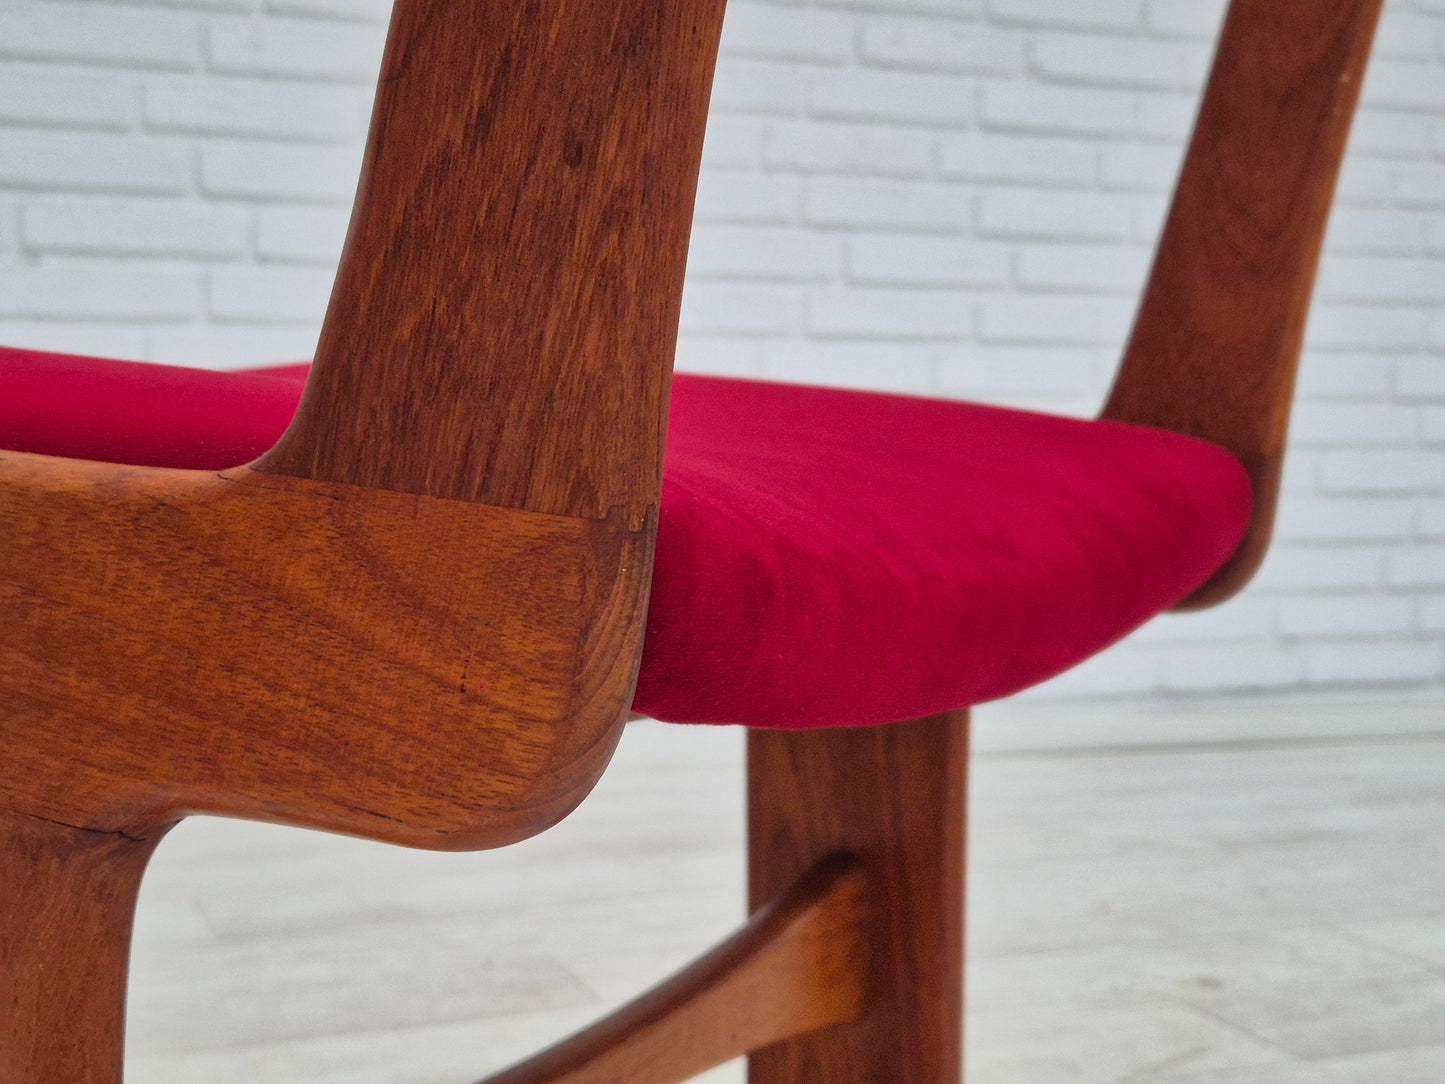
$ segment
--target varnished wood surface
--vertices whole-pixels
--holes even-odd
[[[574,807],[605,766],[630,694],[646,597],[671,355],[721,0],[684,4],[400,0],[395,13],[357,205],[313,374],[295,424],[257,468],[215,476],[0,455],[0,745],[3,830],[0,979],[9,983],[0,1066],[18,1083],[115,1082],[130,904],[153,837],[192,811],[271,819],[437,849],[497,846],[539,831]],[[1105,416],[1185,431],[1225,446],[1249,468],[1260,504],[1249,540],[1194,604],[1219,599],[1246,579],[1267,540],[1293,373],[1318,245],[1379,1],[1236,0],[1140,315]],[[760,907],[832,853],[854,854],[866,876],[866,954],[848,950],[825,966],[856,965],[867,990],[861,1019],[773,1044],[751,1058],[752,1084],[958,1084],[961,1075],[962,857],[966,715],[958,713],[882,729],[750,735],[750,897]],[[691,1003],[673,988],[580,1043],[634,1082],[641,1057],[673,1074],[771,1034],[755,987],[720,982]],[[574,1045],[512,1079],[591,1081]],[[668,1028],[706,1017],[684,1043]]]
[[[123,1056],[125,992],[134,906],[141,876],[164,827],[153,830],[143,840],[117,834],[82,831],[47,821],[0,812],[0,1079],[9,1084],[120,1084]]]
[[[482,1084],[677,1084],[748,1051],[801,1034],[856,1020],[862,1011],[868,947],[863,938],[867,916],[864,874],[857,860],[840,855],[820,863],[783,896],[757,912],[742,930],[681,972],[598,1023],[516,1067],[487,1078]]]
[[[723,0],[612,0],[594,4],[569,0],[397,0],[353,218],[312,374],[295,423],[259,469],[543,512],[603,518],[619,507],[637,527],[657,500],[666,404],[690,224]]]
[[[869,880],[871,913],[866,931],[866,1007],[859,1021],[774,1044],[750,1057],[749,1084],[959,1084],[962,1078],[963,876],[968,715],[963,711],[888,726],[797,731],[752,730],[748,736],[749,906],[762,906],[825,855],[840,852],[857,855]]]
[[[0,452],[0,754],[0,806],[86,828],[133,831],[198,811],[270,819],[420,846],[451,849],[498,845],[538,832],[569,811],[596,781],[617,739],[634,680],[649,569],[651,525],[632,531],[622,520],[590,521],[257,474],[244,468],[222,474],[130,468]]]
[[[1254,489],[1255,511],[1247,536],[1229,562],[1182,605],[1191,609],[1219,602],[1243,586],[1263,559],[1271,531],[1297,360],[1326,221],[1380,6],[1380,0],[1234,0],[1227,13],[1212,70],[1136,322],[1103,416],[1186,433],[1225,447],[1247,468]]]

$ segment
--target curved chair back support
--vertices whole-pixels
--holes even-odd
[[[1222,601],[1244,587],[1265,556],[1274,516],[1294,380],[1317,262],[1337,178],[1382,0],[1349,0],[1324,5],[1306,0],[1234,0],[1227,13],[1214,63],[1134,328],[1102,416],[1190,434],[1226,448],[1245,466],[1255,491],[1251,526],[1235,555],[1179,608],[1196,609]]]
[[[617,509],[637,528],[657,505],[667,398],[689,234],[723,0],[527,3],[504,0],[397,0],[353,217],[310,379],[293,426],[257,467],[264,471],[570,516],[605,519]]]

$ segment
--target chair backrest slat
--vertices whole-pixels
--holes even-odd
[[[1185,604],[1188,609],[1220,601],[1242,587],[1262,559],[1270,535],[1298,354],[1325,225],[1379,10],[1381,0],[1232,0],[1198,117],[1130,341],[1103,416],[1187,433],[1223,446],[1245,464],[1255,489],[1255,514],[1248,534],[1233,558]]]
[[[393,15],[356,205],[309,384],[292,427],[258,466],[270,472],[593,519],[619,508],[636,524],[657,501],[666,405],[689,232],[723,1],[398,0]]]

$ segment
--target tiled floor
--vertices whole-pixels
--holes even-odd
[[[1314,709],[1194,711],[1182,727],[1138,717],[1093,727],[1083,750],[1032,749],[1066,744],[1070,716],[1031,709],[982,718],[971,786],[969,1084],[1428,1084],[1445,1081],[1445,702],[1432,704],[1351,706]],[[433,855],[269,827],[196,819],[162,845],[142,894],[133,971],[129,1084],[463,1084],[584,1023],[722,937],[741,917],[741,745],[738,731],[633,725],[600,789],[562,826],[527,844],[484,855]],[[713,1084],[742,1080],[738,1065],[699,1078]]]

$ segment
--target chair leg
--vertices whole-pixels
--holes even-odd
[[[164,828],[145,839],[83,830],[14,813],[0,812],[0,1079],[9,1084],[119,1084],[122,1078],[126,979],[135,899],[145,866]]]
[[[749,1084],[960,1084],[962,1073],[963,868],[968,716],[961,710],[893,726],[805,731],[750,731],[748,750],[750,907],[754,910],[785,890],[824,856],[842,850],[861,857],[871,882],[870,971],[864,1016],[858,1021],[784,1041],[750,1055]]]

